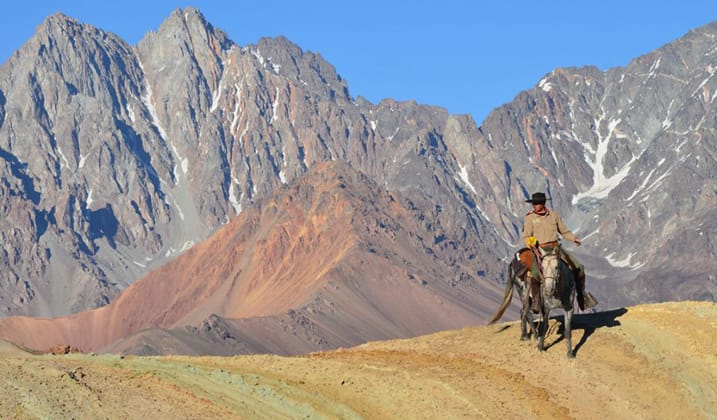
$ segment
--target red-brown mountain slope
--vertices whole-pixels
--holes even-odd
[[[388,193],[367,177],[338,161],[315,166],[309,173],[238,216],[204,242],[129,287],[115,301],[102,308],[57,319],[8,318],[0,320],[0,337],[30,348],[43,349],[62,342],[90,352],[109,348],[115,351],[144,352],[216,353],[265,351],[281,353],[294,353],[361,343],[368,340],[410,336],[478,323],[496,308],[502,286],[479,287],[472,279],[472,270],[457,263],[465,258],[449,258],[433,247],[435,226],[421,217],[421,213],[398,195]],[[217,320],[227,325],[232,346],[219,339],[214,347],[206,334]],[[142,330],[138,340],[130,338]],[[121,339],[123,344],[107,347]]]

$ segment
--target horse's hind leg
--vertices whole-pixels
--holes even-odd
[[[527,328],[529,323],[533,336],[536,336],[535,331],[532,320],[532,316],[527,292],[525,293],[521,293],[522,300],[521,317],[521,341],[526,341],[530,340],[530,335]]]
[[[532,336],[537,338],[539,336],[539,332],[537,328],[536,327],[536,321],[531,309],[527,314],[527,320],[529,324],[532,335]]]
[[[524,307],[521,311],[521,341],[526,341],[530,340],[530,335],[529,335],[527,330],[528,318],[529,314]]]
[[[567,358],[574,358],[575,356],[572,345],[571,337],[572,335],[572,319],[573,311],[572,309],[568,311],[565,311],[564,322],[565,322],[564,329],[564,336],[566,340],[567,344]]]
[[[544,307],[541,312],[542,316],[538,330],[538,348],[540,352],[545,351],[544,343],[545,335],[547,334],[549,318],[548,320],[548,311],[546,311]]]

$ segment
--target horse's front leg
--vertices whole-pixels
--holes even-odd
[[[567,358],[574,358],[575,356],[573,349],[571,340],[572,332],[572,321],[573,309],[565,312],[564,321],[565,322],[564,329],[564,336],[566,340],[567,344]]]

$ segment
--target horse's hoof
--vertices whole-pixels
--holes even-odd
[[[521,341],[528,341],[530,340],[530,336],[526,335],[520,337]]]
[[[567,353],[567,357],[570,359],[574,359],[575,357],[575,355],[573,351],[568,351]]]

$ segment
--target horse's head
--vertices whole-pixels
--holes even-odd
[[[560,270],[560,252],[558,247],[551,247],[553,248],[541,249],[540,250],[543,257],[542,262],[542,270],[545,286],[546,295],[551,295],[555,289],[561,273]]]

